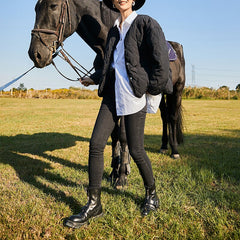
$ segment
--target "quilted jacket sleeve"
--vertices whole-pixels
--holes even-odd
[[[90,78],[93,80],[96,85],[98,85],[102,74],[103,62],[103,57],[99,54],[98,54],[95,59],[94,62],[94,66],[95,72],[92,74],[91,74]]]
[[[169,65],[168,52],[165,37],[163,32],[159,24],[154,19],[150,18],[147,24],[147,42],[149,53],[151,56],[151,73],[149,76],[149,81],[148,92],[153,95],[156,95],[160,93],[171,93],[173,90],[170,67]]]

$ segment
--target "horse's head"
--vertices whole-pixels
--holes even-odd
[[[34,63],[37,68],[42,68],[48,65],[52,62],[52,55],[65,39],[73,33],[72,28],[71,17],[70,12],[70,8],[68,0],[39,0],[35,7],[36,16],[34,29],[32,31],[32,35],[30,47],[28,52],[30,57]]]

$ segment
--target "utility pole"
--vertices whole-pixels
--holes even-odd
[[[192,84],[194,87],[196,83],[195,80],[195,65],[192,65]]]

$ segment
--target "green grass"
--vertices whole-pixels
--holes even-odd
[[[128,179],[129,185],[124,192],[112,189],[106,177],[110,174],[111,151],[110,140],[105,150],[105,166],[103,182],[102,201],[105,215],[101,218],[90,221],[90,224],[76,230],[69,229],[63,226],[63,219],[79,210],[87,202],[86,189],[88,182],[87,166],[88,158],[88,144],[100,104],[99,100],[3,99],[0,102],[0,240],[36,239],[67,240],[77,239],[240,239],[240,128],[240,101],[183,100],[185,122],[185,144],[180,146],[181,160],[173,160],[167,155],[158,154],[161,142],[161,122],[159,113],[147,116],[145,132],[145,147],[152,162],[161,204],[157,212],[143,219],[140,214],[140,206],[144,197],[143,184],[135,164],[131,163],[132,171]]]

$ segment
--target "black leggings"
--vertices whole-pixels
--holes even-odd
[[[103,99],[98,115],[94,128],[90,142],[89,153],[89,188],[100,188],[103,174],[104,166],[104,161],[103,156],[105,147],[108,139],[113,130],[115,125],[119,119],[116,113],[115,100],[113,96],[108,96],[103,98]],[[151,163],[145,151],[144,146],[144,130],[146,114],[146,106],[142,110],[134,114],[128,115],[124,117],[125,121],[126,135],[130,154],[137,165],[143,180],[145,187],[151,187],[154,183],[154,181]]]

